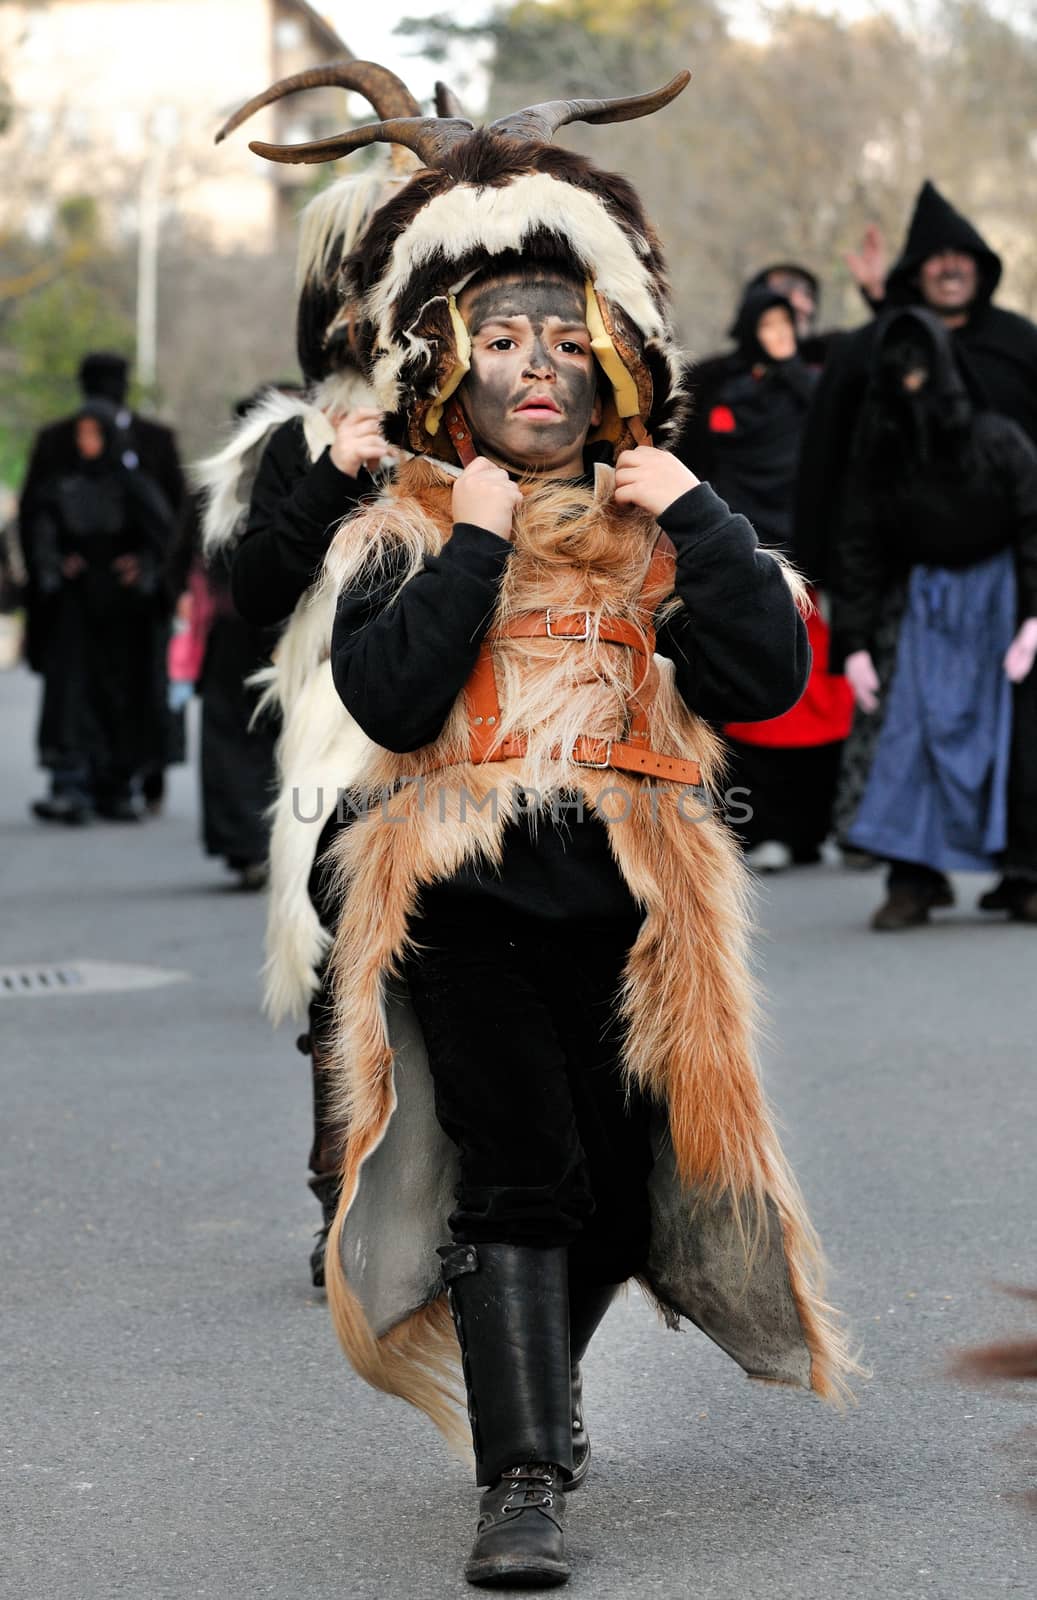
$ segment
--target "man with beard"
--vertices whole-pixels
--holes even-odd
[[[1002,273],[1002,262],[974,227],[928,180],[920,190],[902,253],[888,275],[882,316],[841,340],[832,353],[816,392],[804,437],[796,508],[795,555],[813,582],[827,588],[834,568],[835,544],[832,532],[841,522],[853,441],[885,316],[906,305],[921,305],[936,313],[951,333],[956,357],[973,400],[1018,424],[1037,443],[1037,324],[991,303]],[[980,900],[981,909],[1037,916],[1037,681],[1033,674],[1015,690],[1007,849],[1003,858],[1001,882]]]

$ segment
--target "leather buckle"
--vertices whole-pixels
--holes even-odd
[[[608,768],[611,764],[612,740],[607,740],[605,748],[605,756],[603,760],[597,761],[578,758],[574,751],[571,759],[574,765],[588,769],[601,770]]]
[[[579,633],[553,631],[553,615],[552,608],[548,607],[545,614],[546,636],[551,639],[568,640],[576,642],[586,642],[590,640],[591,634],[591,613],[588,609],[583,611],[583,631]]]

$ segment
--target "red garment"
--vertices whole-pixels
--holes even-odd
[[[815,606],[807,620],[807,632],[813,655],[812,670],[803,695],[793,708],[780,717],[766,721],[726,724],[725,733],[746,744],[782,749],[811,747],[842,740],[848,736],[853,719],[854,705],[852,690],[844,677],[828,672],[830,630],[816,606],[816,595]]]
[[[194,564],[189,575],[187,593],[191,598],[187,617],[178,616],[174,624],[167,650],[167,674],[171,681],[197,683],[200,678],[210,629],[215,618],[221,611],[220,603],[200,565]]]
[[[736,420],[733,412],[727,405],[714,405],[711,410],[709,416],[709,431],[720,433],[732,433],[736,431]]]

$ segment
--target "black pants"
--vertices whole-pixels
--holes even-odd
[[[406,963],[405,974],[428,1051],[439,1121],[460,1152],[460,1179],[450,1227],[457,1241],[570,1246],[572,1269],[589,1282],[619,1282],[641,1269],[648,1252],[649,1219],[646,1184],[652,1163],[649,1139],[649,1103],[624,1082],[620,1061],[621,1027],[616,1014],[622,971],[640,919],[604,924],[556,923],[478,904],[459,911],[431,895],[412,930],[421,950]]]
[[[729,737],[727,744],[728,761],[725,788],[748,789],[748,798],[737,794],[731,805],[751,807],[753,815],[745,820],[736,812],[734,830],[748,848],[771,839],[786,844],[797,862],[817,861],[821,845],[832,830],[832,815],[843,745],[842,741],[804,748],[774,748],[751,745]]]

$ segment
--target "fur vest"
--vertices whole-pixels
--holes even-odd
[[[334,1062],[348,1134],[341,1201],[328,1250],[328,1294],[338,1333],[355,1368],[366,1380],[421,1407],[454,1439],[459,1433],[452,1378],[458,1350],[441,1284],[436,1246],[446,1242],[456,1174],[456,1155],[435,1121],[423,1044],[398,978],[419,889],[471,860],[499,861],[513,784],[548,796],[575,789],[605,823],[614,857],[646,916],[628,960],[622,1002],[626,1070],[658,1106],[651,1193],[652,1245],[644,1285],[673,1327],[681,1316],[695,1322],[754,1376],[807,1387],[828,1398],[840,1397],[854,1364],[821,1291],[821,1254],[767,1111],[755,1065],[752,1026],[755,1004],[746,961],[746,884],[737,847],[704,802],[721,774],[718,740],[679,698],[669,662],[656,658],[649,716],[651,748],[700,762],[705,793],[575,765],[567,756],[578,736],[619,737],[643,657],[597,636],[603,619],[638,619],[637,600],[658,530],[646,513],[614,505],[611,469],[599,468],[595,490],[549,482],[531,487],[516,515],[515,549],[507,565],[496,621],[547,608],[591,613],[588,641],[506,637],[492,644],[502,717],[500,736],[525,735],[525,754],[503,762],[471,763],[465,695],[461,695],[437,743],[408,756],[371,747],[353,797],[356,819],[335,845],[344,906],[332,955],[338,1024]],[[385,496],[347,522],[329,552],[326,581],[334,590],[357,581],[396,546],[403,550],[403,580],[450,537],[452,475],[437,463],[411,461]]]
[[[308,883],[321,830],[335,808],[339,785],[349,782],[370,744],[342,705],[333,686],[328,659],[335,598],[315,585],[300,599],[277,644],[271,665],[251,680],[263,690],[258,708],[277,707],[283,723],[277,749],[278,789],[271,811],[270,880],[264,966],[264,1007],[274,1024],[304,1012],[320,981],[320,972],[330,941],[309,898]],[[262,454],[274,430],[295,417],[301,421],[311,462],[317,460],[335,437],[326,413],[332,408],[345,411],[370,402],[370,389],[357,373],[343,373],[325,383],[308,398],[288,397],[272,389],[248,412],[222,449],[193,468],[194,483],[204,492],[203,542],[206,555],[235,546],[246,526],[250,496]]]

